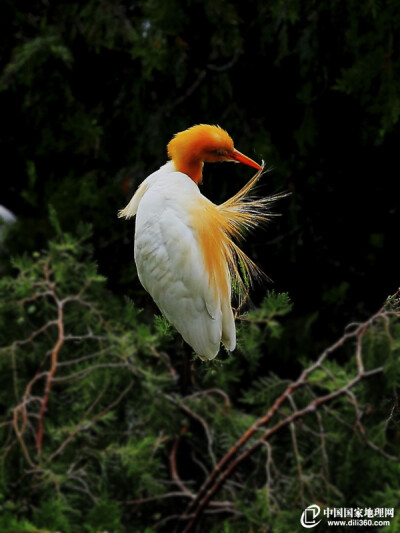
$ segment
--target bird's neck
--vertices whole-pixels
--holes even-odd
[[[187,175],[197,184],[201,183],[202,181],[203,161],[199,158],[194,157],[192,156],[188,157],[184,157],[174,158],[173,160],[176,170],[183,173]]]

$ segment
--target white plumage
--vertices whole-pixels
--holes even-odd
[[[4,237],[4,231],[5,227],[3,226],[8,226],[12,224],[16,221],[16,218],[14,214],[8,209],[2,205],[0,205],[0,247],[3,243]]]
[[[237,286],[242,286],[240,271],[244,269],[247,277],[257,272],[257,267],[238,247],[231,238],[241,238],[244,231],[267,219],[266,206],[272,198],[250,200],[247,195],[261,174],[262,167],[235,149],[231,138],[226,131],[217,126],[198,125],[177,134],[168,145],[168,153],[171,160],[143,181],[127,206],[118,215],[128,218],[136,216],[135,243],[135,260],[140,281],[165,316],[200,357],[212,359],[219,353],[221,341],[230,352],[236,348],[236,335],[234,318],[231,306],[231,278],[235,278]],[[218,206],[211,202],[201,194],[198,185],[202,179],[203,162],[234,161],[254,167],[259,171],[235,196]]]
[[[231,352],[236,346],[236,335],[233,315],[230,303],[231,294],[229,268],[226,268],[227,299],[222,296],[224,291],[214,290],[202,256],[200,244],[193,215],[201,203],[211,203],[200,192],[198,186],[186,175],[175,170],[174,164],[171,160],[143,182],[127,207],[121,214],[129,218],[136,215],[135,241],[135,260],[140,281],[165,316],[178,330],[184,339],[198,355],[211,359],[219,353],[221,340]]]

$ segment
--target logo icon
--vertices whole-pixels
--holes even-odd
[[[320,508],[318,505],[314,504],[309,506],[308,506],[303,512],[301,516],[300,522],[303,527],[306,528],[312,528],[319,524],[322,520],[316,521],[316,519],[320,512]]]

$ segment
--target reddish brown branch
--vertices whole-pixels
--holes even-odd
[[[38,428],[36,438],[36,450],[39,457],[41,456],[44,431],[44,418],[48,403],[52,384],[52,381],[57,369],[58,356],[64,343],[64,323],[63,308],[62,304],[58,301],[54,295],[58,305],[58,316],[57,320],[58,338],[56,343],[51,352],[51,366],[47,376],[45,387],[44,394],[39,413]]]
[[[265,432],[253,445],[248,448],[229,463],[225,470],[214,471],[211,475],[213,484],[208,483],[207,491],[203,490],[199,492],[188,507],[188,510],[192,517],[190,521],[184,529],[182,533],[189,533],[197,522],[201,513],[223,483],[237,467],[241,463],[252,454],[266,441],[281,429],[291,424],[298,419],[303,417],[308,414],[313,412],[321,405],[331,401],[336,398],[344,394],[358,383],[360,380],[383,371],[383,368],[379,368],[372,371],[359,374],[345,386],[327,395],[317,398],[311,402],[305,407],[293,413]],[[181,521],[186,518],[185,514],[180,517]],[[237,444],[233,447],[236,451],[239,448]],[[203,495],[200,500],[198,495],[202,493]],[[227,453],[232,456],[230,452]]]
[[[43,280],[31,284],[39,291],[34,295],[19,302],[23,305],[28,302],[46,298],[50,298],[56,309],[56,318],[50,320],[34,331],[27,338],[13,342],[11,349],[14,362],[15,358],[15,352],[18,348],[23,347],[35,342],[37,338],[53,327],[57,328],[57,335],[53,345],[47,352],[43,360],[42,365],[50,358],[50,367],[47,371],[39,372],[26,384],[20,403],[14,407],[11,423],[17,439],[30,466],[34,469],[36,466],[30,455],[25,433],[31,416],[37,418],[36,429],[31,423],[29,428],[34,439],[37,456],[41,458],[45,428],[45,418],[51,395],[52,386],[58,380],[56,376],[59,364],[59,356],[64,343],[69,342],[88,340],[92,339],[98,342],[104,341],[105,337],[93,334],[89,329],[88,333],[83,335],[66,334],[65,330],[64,317],[65,306],[74,302],[81,306],[89,308],[102,325],[106,325],[103,317],[93,304],[84,300],[82,296],[90,285],[90,281],[86,282],[77,294],[60,299],[56,293],[57,285],[52,279],[52,272],[49,261],[42,263]],[[88,369],[59,379],[74,379],[78,377],[84,377],[86,373],[99,368],[113,366],[111,362],[106,365],[93,365]],[[42,397],[32,395],[33,389],[41,378],[45,379]],[[68,443],[80,429],[79,423],[77,428],[55,452],[49,457],[51,461]],[[65,367],[69,364],[78,363],[96,355],[92,354],[61,364]],[[34,401],[40,404],[38,410],[28,411],[28,406]],[[14,381],[16,381],[16,367],[14,373]],[[121,398],[127,392],[123,391]],[[89,409],[85,416],[89,413]]]
[[[362,359],[362,338],[366,331],[379,319],[387,320],[388,314],[399,316],[398,313],[386,312],[382,309],[367,321],[358,325],[352,332],[347,332],[335,343],[324,351],[314,364],[304,370],[297,381],[290,384],[265,415],[258,420],[244,433],[219,462],[204,483],[179,519],[180,523],[187,521],[182,533],[190,533],[206,507],[219,488],[237,467],[241,463],[272,436],[281,429],[312,412],[316,412],[319,407],[343,395],[350,395],[350,390],[363,379],[383,372],[383,366],[369,371],[365,371]],[[355,377],[347,382],[347,384],[326,395],[315,398],[305,407],[294,412],[265,431],[263,435],[238,456],[241,449],[262,426],[266,426],[279,411],[284,402],[291,399],[294,392],[298,389],[308,384],[307,379],[316,369],[320,368],[329,355],[342,346],[351,338],[356,338],[356,354],[355,354],[357,373]]]
[[[194,494],[188,489],[180,478],[177,471],[176,460],[176,454],[180,438],[181,437],[177,437],[174,441],[170,454],[170,460],[171,476],[175,483],[180,489],[183,493],[193,499]]]

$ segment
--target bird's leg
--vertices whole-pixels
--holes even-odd
[[[182,340],[181,349],[181,370],[179,379],[179,383],[181,390],[182,396],[186,396],[191,390],[193,385],[193,380],[192,349],[187,343]]]

